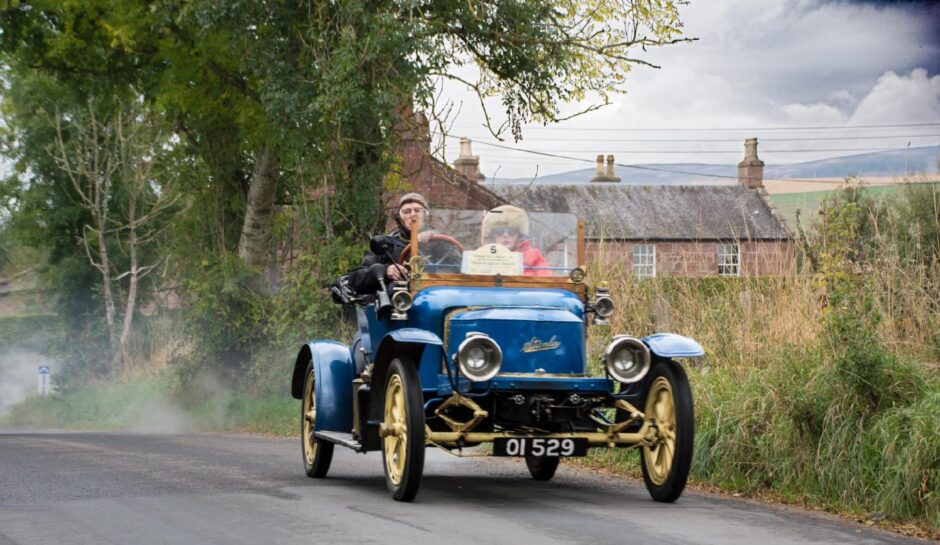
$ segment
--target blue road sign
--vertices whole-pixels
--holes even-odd
[[[47,375],[51,374],[50,366],[46,365],[42,365],[38,367],[38,373],[41,375]]]

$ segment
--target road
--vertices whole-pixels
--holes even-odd
[[[255,545],[307,543],[330,544],[573,544],[640,543],[673,544],[892,544],[925,543],[826,517],[687,490],[676,504],[657,504],[650,499],[641,483],[563,465],[552,482],[531,481],[523,463],[514,459],[458,458],[437,450],[429,450],[422,488],[414,504],[392,502],[386,492],[379,453],[359,454],[337,447],[328,479],[310,480],[302,473],[299,440],[238,435],[142,435],[113,433],[29,432],[0,430],[0,545],[65,544],[248,544]]]

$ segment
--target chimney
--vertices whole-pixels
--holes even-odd
[[[600,155],[597,155],[597,173],[595,177],[590,180],[590,182],[619,182],[622,180],[614,174],[614,155],[607,155],[607,160],[606,173],[604,169],[604,155]]]
[[[418,192],[426,192],[431,175],[430,147],[431,143],[428,118],[421,112],[413,109],[410,97],[406,98],[398,109],[399,117],[394,126],[394,130],[400,139],[394,153],[401,162],[400,169],[401,180]],[[390,217],[397,205],[397,195],[388,194],[383,196],[388,199],[385,203],[385,208]]]
[[[474,182],[479,182],[485,179],[485,176],[480,173],[479,166],[479,156],[473,155],[471,147],[472,141],[468,138],[460,138],[460,151],[459,156],[454,163],[454,168],[462,175]]]
[[[758,158],[757,152],[758,138],[750,138],[745,140],[745,157],[738,165],[738,179],[741,184],[750,189],[756,189],[763,188],[763,172],[764,162]]]

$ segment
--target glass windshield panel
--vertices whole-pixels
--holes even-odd
[[[518,215],[501,217],[494,213],[477,210],[434,210],[426,224],[421,227],[422,231],[430,230],[436,235],[447,235],[464,247],[462,251],[442,236],[418,246],[424,261],[424,271],[430,273],[497,274],[518,274],[526,276],[568,276],[578,263],[577,219],[573,214],[527,212],[521,220]],[[515,263],[518,268],[514,273],[506,269]]]

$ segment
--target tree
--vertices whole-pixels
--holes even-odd
[[[8,141],[16,157],[20,199],[10,221],[27,228],[38,243],[53,247],[50,260],[63,288],[82,309],[69,317],[97,312],[99,301],[90,295],[110,284],[76,250],[74,242],[94,220],[70,182],[44,150],[55,139],[48,113],[76,114],[91,103],[99,119],[107,119],[131,101],[172,130],[172,145],[160,150],[161,190],[188,204],[170,225],[173,268],[179,280],[209,279],[254,297],[259,272],[275,263],[277,206],[306,199],[305,188],[315,187],[332,199],[321,224],[310,227],[320,239],[358,240],[384,226],[385,181],[392,165],[404,112],[431,107],[440,78],[460,79],[483,98],[501,96],[506,123],[487,122],[494,134],[520,138],[524,123],[558,121],[562,103],[584,100],[588,110],[604,105],[612,92],[624,89],[632,66],[648,64],[638,56],[647,48],[682,41],[676,0],[192,0],[39,0],[30,3],[8,2],[0,10],[0,64],[5,76],[4,105],[11,112]],[[108,257],[122,262],[113,272],[133,270],[116,239],[106,242]],[[245,319],[233,295],[231,307],[204,315]],[[131,203],[123,195],[110,203],[109,215],[120,208],[124,224]],[[54,239],[43,239],[41,228],[54,220]],[[204,285],[193,297],[210,297],[219,290]],[[462,77],[467,67],[475,67],[477,78]],[[219,331],[236,330],[228,324],[220,324]],[[200,301],[190,301],[189,315]],[[235,254],[240,267],[230,266]]]
[[[335,190],[345,198],[334,221],[345,230],[364,231],[374,226],[380,208],[381,176],[395,140],[393,129],[403,99],[428,106],[436,77],[456,78],[454,67],[476,65],[480,78],[464,81],[482,97],[501,95],[507,124],[492,128],[496,134],[508,129],[518,139],[522,124],[531,120],[547,123],[558,120],[560,104],[592,97],[596,108],[624,85],[631,66],[648,63],[631,54],[634,49],[669,44],[682,39],[675,0],[480,0],[264,1],[98,0],[94,1],[44,2],[29,6],[14,3],[4,11],[2,45],[9,56],[64,78],[134,82],[160,111],[170,118],[209,164],[219,163],[213,182],[240,188],[245,201],[237,247],[244,261],[257,266],[265,262],[271,236],[271,208],[281,182],[289,184],[283,191],[296,193],[298,172],[337,180]],[[220,130],[231,131],[232,138],[214,141]]]
[[[81,206],[91,216],[91,222],[82,227],[81,243],[89,262],[101,274],[102,300],[114,367],[128,371],[129,361],[128,344],[138,299],[139,282],[162,261],[162,257],[147,265],[140,265],[140,249],[153,242],[158,231],[154,224],[178,199],[156,190],[151,175],[153,162],[162,139],[148,124],[143,116],[134,110],[118,111],[112,118],[98,119],[92,106],[83,115],[71,117],[67,120],[60,114],[55,117],[56,134],[54,147],[51,153],[58,167],[68,178]],[[123,317],[121,327],[117,325],[116,298],[113,292],[114,282],[128,277],[128,287],[123,303]],[[113,248],[119,248],[127,253],[127,271],[119,272],[112,255]],[[123,218],[111,208],[116,199],[122,201]],[[69,136],[65,136],[64,124],[68,124]]]

